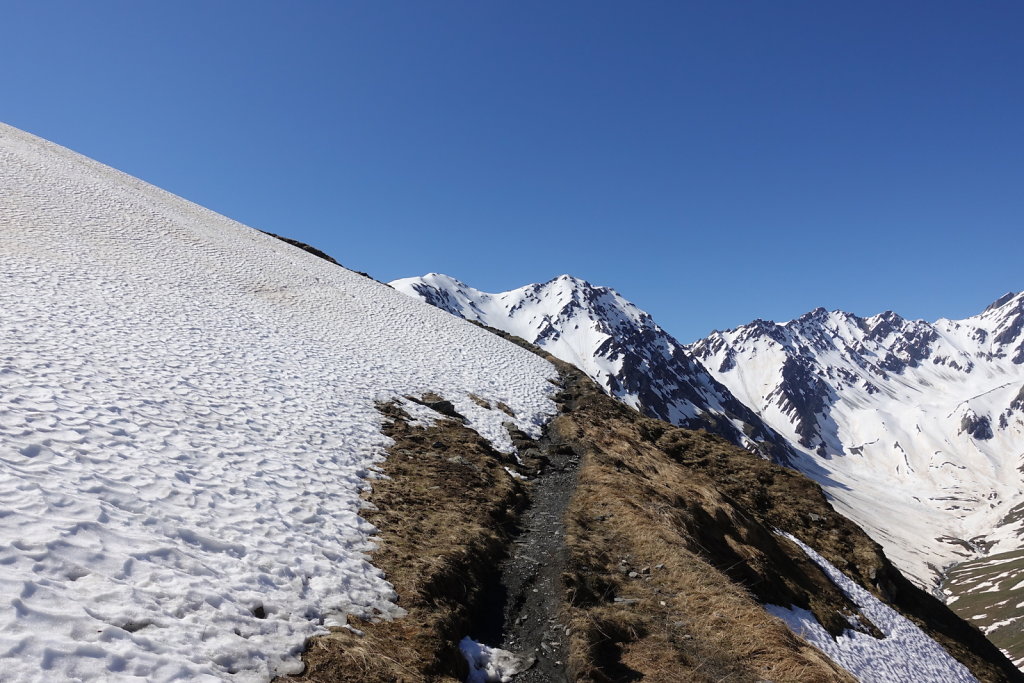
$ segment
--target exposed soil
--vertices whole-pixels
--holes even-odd
[[[515,683],[560,683],[567,680],[566,671],[568,631],[564,623],[562,575],[567,561],[564,516],[575,487],[579,460],[572,449],[545,440],[533,445],[523,435],[513,433],[521,453],[531,454],[530,445],[539,446],[544,454],[531,458],[541,466],[533,472],[534,476],[530,485],[530,504],[522,516],[521,530],[515,537],[510,556],[502,566],[501,581],[505,601],[500,639],[496,641],[502,649],[532,655],[535,659],[534,666],[514,677]]]

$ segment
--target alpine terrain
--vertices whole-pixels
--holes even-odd
[[[483,293],[443,274],[393,281],[393,287],[460,316],[519,335],[584,370],[610,394],[650,415],[684,426],[705,428],[802,472],[824,486],[835,509],[865,528],[900,568],[920,586],[942,596],[978,624],[1019,661],[1024,663],[1024,642],[1018,634],[1024,610],[1024,554],[1021,530],[1024,502],[1024,294],[1006,294],[980,314],[964,320],[908,321],[889,311],[869,318],[818,309],[786,324],[759,320],[684,346],[658,327],[651,317],[613,291],[567,276],[499,294]]]
[[[690,353],[654,322],[650,315],[628,302],[612,289],[595,286],[568,275],[500,294],[482,293],[444,274],[431,274],[421,277],[396,280],[390,283],[394,288],[459,316],[513,334],[580,368],[611,395],[646,414],[680,426],[707,428],[745,447],[785,463],[795,454],[786,441],[709,373]]]
[[[1016,443],[1020,406],[1008,373],[1019,369],[1020,299],[1011,298],[970,322],[926,324],[849,320],[840,332],[830,314],[760,334],[737,331],[684,348],[616,293],[566,277],[505,295],[487,296],[440,276],[388,286],[345,267],[312,246],[250,228],[29,134],[0,125],[0,580],[0,679],[14,681],[215,681],[299,683],[649,681],[926,682],[1020,681],[1024,676],[983,634],[902,573],[855,520],[888,545],[925,533],[916,550],[892,554],[924,586],[948,562],[992,548],[1015,553],[1014,492],[1008,479],[985,498],[980,489],[1016,472],[1000,448]],[[972,601],[994,582],[987,565],[962,565],[949,590]],[[906,529],[878,512],[913,514]],[[900,440],[899,459],[885,449],[886,438]],[[928,435],[915,447],[911,419]],[[963,538],[963,549],[927,534]],[[957,501],[938,499],[955,481]],[[856,410],[880,416],[861,426]]]
[[[820,308],[785,324],[757,321],[734,330],[714,333],[686,348],[730,391],[805,454],[797,467],[812,474],[805,462],[826,469],[828,480],[817,477],[830,493],[836,509],[866,529],[903,571],[923,586],[936,589],[953,566],[968,560],[987,581],[969,581],[962,564],[945,588],[955,602],[972,592],[965,614],[975,618],[1020,661],[1024,661],[1019,621],[1024,614],[1024,575],[1021,571],[1024,445],[1024,293],[1004,295],[978,315],[963,320],[911,321],[889,311],[867,318]]]

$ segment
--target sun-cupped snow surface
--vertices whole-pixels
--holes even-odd
[[[361,498],[388,446],[374,402],[432,391],[453,402],[472,427],[506,451],[513,448],[502,423],[511,420],[533,435],[553,412],[554,368],[538,357],[446,313],[83,157],[7,126],[0,126],[0,582],[0,669],[5,680],[260,680],[301,668],[297,656],[308,637],[350,614],[399,616],[392,588],[367,559],[374,529],[359,517]],[[477,406],[468,393],[510,406],[517,417]]]
[[[795,606],[766,605],[767,611],[785,622],[794,631],[864,683],[892,683],[898,681],[913,681],[917,683],[972,683],[977,680],[968,669],[913,623],[854,582],[816,552],[790,534],[782,534],[798,545],[825,573],[838,588],[858,607],[860,612],[885,635],[880,639],[851,627],[835,639],[824,629],[811,612]]]

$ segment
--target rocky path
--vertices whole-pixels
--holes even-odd
[[[562,618],[563,585],[562,578],[567,559],[564,516],[576,486],[579,460],[571,447],[549,443],[547,437],[535,442],[518,430],[509,430],[525,464],[519,471],[528,478],[530,502],[519,518],[518,530],[509,548],[509,555],[500,568],[499,584],[492,593],[495,602],[487,608],[490,623],[478,623],[477,639],[534,660],[531,666],[513,677],[515,683],[560,683],[568,680],[566,671],[568,632]]]
[[[541,682],[554,683],[567,680],[565,663],[568,631],[559,618],[564,589],[560,580],[566,561],[564,514],[575,487],[579,460],[569,448],[549,447],[545,456],[547,461],[533,479],[531,501],[522,518],[522,532],[515,538],[511,554],[502,567],[501,582],[506,592],[501,648],[518,653],[532,653],[536,660],[534,665],[514,678],[517,683]]]
[[[560,608],[564,591],[561,579],[566,560],[564,514],[575,487],[579,461],[569,448],[549,448],[548,456],[549,461],[534,480],[531,502],[523,517],[523,532],[515,539],[512,554],[503,567],[502,582],[507,592],[501,648],[516,652],[533,652],[537,660],[534,666],[514,678],[516,682],[542,681],[551,683],[566,681],[566,647],[568,632],[560,619]]]

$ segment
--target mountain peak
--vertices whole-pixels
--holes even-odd
[[[458,279],[449,275],[435,272],[431,272],[419,278],[406,278],[406,280],[421,279],[430,282],[437,282],[455,285],[461,288],[465,288],[468,286]]]
[[[1012,291],[1009,291],[997,299],[984,309],[983,313],[987,313],[1000,308],[1007,304],[1020,294]]]
[[[595,289],[594,285],[583,279],[569,274],[563,274],[553,278],[542,285],[541,287],[560,284],[582,289]]]
[[[465,287],[453,288],[440,279],[412,278],[392,283],[398,290],[461,316],[521,337],[584,371],[611,395],[649,415],[675,424],[711,429],[740,445],[787,460],[790,452],[774,447],[779,442],[758,417],[741,404],[695,360],[681,344],[657,325],[649,315],[611,289],[565,273],[544,283],[528,285],[508,292],[490,294]]]

